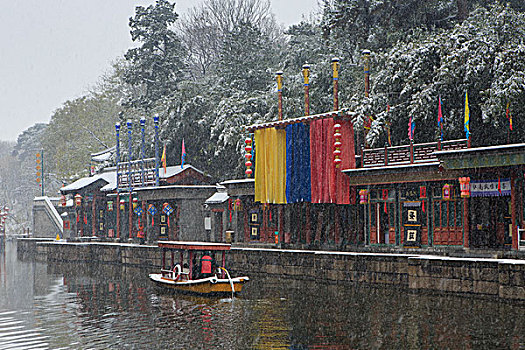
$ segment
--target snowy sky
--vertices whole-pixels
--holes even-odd
[[[2,34],[2,46],[0,52],[0,140],[15,140],[21,132],[37,122],[49,122],[52,113],[66,101],[80,96],[87,91],[110,66],[111,62],[117,57],[122,55],[131,44],[128,25],[128,18],[133,15],[135,6],[152,4],[155,0],[3,0],[0,15],[0,30]],[[317,0],[270,0],[278,22],[287,25],[299,22],[304,14],[307,15],[317,8]],[[176,11],[182,13],[202,0],[177,0]]]

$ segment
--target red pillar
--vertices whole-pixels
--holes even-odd
[[[96,212],[96,197],[94,194],[92,204],[92,236],[96,236],[96,217],[97,219]]]
[[[118,192],[117,193],[116,200],[116,204],[114,208],[116,208],[116,236],[118,240],[120,237],[120,196]]]
[[[132,232],[133,222],[132,223],[133,216],[132,218],[133,212],[133,210],[132,195],[130,191],[129,198],[129,239],[132,239]]]
[[[189,279],[192,280],[193,278],[192,272],[193,270],[193,251],[190,250],[189,253]]]
[[[279,235],[279,242],[283,242],[285,241],[284,236],[284,214],[283,205],[279,205],[278,210],[279,221],[278,225]]]
[[[516,203],[517,205],[516,196],[516,177],[514,173],[511,173],[511,194],[512,226],[512,247],[514,250],[518,250],[518,239],[517,224],[516,220],[517,216]]]
[[[463,198],[463,212],[464,232],[464,247],[467,248],[469,247],[469,211],[468,198]]]

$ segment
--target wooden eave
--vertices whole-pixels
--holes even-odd
[[[231,246],[230,244],[217,243],[211,242],[195,242],[173,241],[158,241],[158,247],[166,249],[189,251],[189,250],[196,251],[225,251],[230,250]]]
[[[473,148],[453,151],[440,151],[432,153],[439,158],[442,167],[446,169],[465,169],[488,168],[508,167],[525,165],[525,144],[515,144]]]
[[[439,167],[439,162],[434,162],[430,163],[414,164],[406,165],[378,167],[351,169],[342,170],[348,176],[351,186],[361,186],[378,185],[423,182],[427,182],[453,180],[457,180],[460,176],[464,176],[464,171],[452,170],[445,170]]]
[[[284,128],[289,125],[299,123],[309,123],[316,120],[330,118],[352,120],[355,118],[355,114],[345,109],[326,113],[287,119],[280,121],[276,121],[260,124],[255,124],[250,126],[246,126],[246,130],[249,132],[253,132],[258,129],[273,128]]]
[[[134,189],[138,194],[141,200],[152,200],[187,199],[189,200],[194,199],[205,199],[212,195],[216,190],[216,185],[170,185],[168,186],[136,188]]]

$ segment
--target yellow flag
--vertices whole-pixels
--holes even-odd
[[[163,152],[161,159],[162,164],[164,169],[164,175],[166,175],[166,145],[164,145]]]

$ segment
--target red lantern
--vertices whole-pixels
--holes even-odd
[[[245,139],[245,144],[246,144],[245,148],[245,152],[246,152],[244,156],[246,160],[245,165],[247,168],[245,172],[245,174],[250,178],[253,172],[251,168],[253,164],[252,163],[251,161],[252,157],[252,149],[253,151],[252,143],[252,139],[248,137],[248,138]]]
[[[367,204],[368,202],[368,197],[369,191],[365,189],[359,191],[360,203],[361,204]]]
[[[125,203],[124,199],[120,199],[120,209],[121,211],[125,210]]]
[[[136,197],[132,199],[132,203],[133,209],[136,209],[138,205],[138,197],[137,199]]]
[[[340,132],[341,130],[341,126],[338,122],[333,126],[334,130],[334,153],[333,151],[334,157],[334,164],[336,168],[340,168],[339,167],[342,162],[341,157],[341,149],[340,149],[342,144],[341,141],[341,136],[342,136]]]
[[[470,177],[460,177],[459,179],[461,195],[462,198],[469,198],[470,196]]]
[[[66,198],[66,196],[65,195],[61,195],[60,204],[61,206],[65,207],[67,203]]]
[[[452,186],[450,184],[446,184],[443,186],[442,193],[442,198],[445,200],[450,200],[451,198]]]
[[[242,203],[240,198],[237,198],[234,202],[234,210],[237,211],[242,209]]]
[[[75,199],[75,203],[77,207],[80,207],[81,205],[82,200],[82,196],[80,194],[76,194],[74,197]]]

